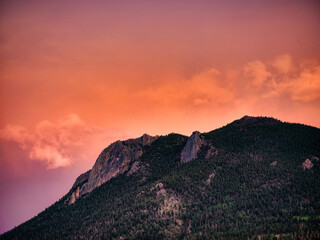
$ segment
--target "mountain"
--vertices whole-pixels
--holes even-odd
[[[79,176],[70,190],[64,197],[37,216],[1,236],[0,239],[320,239],[320,129],[306,125],[287,123],[271,118],[246,116],[223,127],[207,133],[194,132],[190,137],[175,134],[153,137],[146,135],[136,139],[115,142],[102,151],[92,169]]]

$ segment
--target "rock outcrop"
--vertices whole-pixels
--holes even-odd
[[[270,162],[270,166],[275,167],[277,165],[277,161],[273,161],[271,164]]]
[[[140,168],[141,163],[138,161],[137,161],[133,163],[130,169],[127,173],[126,176],[129,176],[138,171]]]
[[[193,160],[197,157],[197,154],[200,149],[205,143],[204,139],[201,137],[200,132],[196,131],[192,133],[192,134],[189,138],[186,144],[181,153],[181,163],[184,163],[189,162]]]
[[[215,173],[213,173],[209,175],[207,180],[206,181],[207,184],[209,185],[215,176]]]
[[[77,178],[70,191],[72,192],[71,196],[69,200],[69,205],[74,203],[80,196],[80,189],[84,184],[88,182],[88,180],[91,170],[88,171],[82,174]]]
[[[199,150],[203,147],[205,147],[203,153],[205,158],[208,159],[212,158],[213,156],[217,155],[218,151],[212,144],[212,143],[204,138],[204,136],[201,136],[201,133],[195,130],[189,138],[186,144],[181,153],[180,158],[180,162],[183,163],[189,162],[197,158],[198,156]]]
[[[81,188],[81,195],[85,194],[92,191],[92,190],[111,179],[111,178],[128,170],[129,162],[137,160],[142,154],[141,148],[127,147],[129,146],[124,145],[121,141],[117,141],[109,146],[108,148],[104,149],[98,158],[91,171],[89,175],[88,182],[84,184]]]
[[[308,159],[306,159],[302,164],[303,170],[308,170],[312,168],[313,167],[313,163]]]
[[[130,139],[126,141],[117,141],[108,146],[107,148],[102,151],[91,170],[90,170],[85,173],[80,175],[75,182],[72,188],[72,194],[69,203],[70,204],[74,203],[79,197],[90,192],[112,178],[127,171],[131,162],[135,162],[141,157],[143,153],[143,147],[152,143],[157,137],[153,137],[146,134],[141,137],[136,139]],[[134,164],[132,166],[130,174],[138,170],[139,164],[140,163]]]
[[[72,189],[76,189],[77,187],[81,187],[82,185],[88,181],[89,175],[91,171],[92,170],[88,170],[88,171],[80,175],[76,180],[72,187]]]
[[[73,204],[80,196],[80,187],[77,187],[76,191],[72,193],[69,203],[69,205]]]

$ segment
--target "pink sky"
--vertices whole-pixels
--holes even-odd
[[[67,193],[77,176],[92,167],[101,150],[115,140],[141,136],[144,132],[153,135],[162,135],[174,132],[189,135],[195,130],[203,132],[213,130],[245,115],[271,116],[284,121],[297,122],[320,127],[320,5],[318,1],[307,0],[211,1],[90,1],[6,0],[0,2],[0,192],[0,233],[8,230],[40,212]]]

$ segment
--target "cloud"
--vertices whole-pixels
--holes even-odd
[[[252,86],[261,87],[265,82],[271,75],[271,73],[267,71],[266,65],[263,62],[259,61],[254,61],[247,63],[244,68],[244,73],[245,77],[247,77],[251,79]]]
[[[318,99],[320,99],[320,65],[317,66],[310,69],[305,69],[300,73],[299,77],[292,79],[293,80],[282,85],[282,89],[287,89],[290,93],[292,101],[293,100],[295,100],[305,102],[309,102],[314,101]]]
[[[176,79],[169,81],[165,81],[158,85],[140,90],[136,95],[143,101],[167,109],[179,109],[179,111],[186,109],[192,110],[205,109],[210,109],[213,111],[226,107],[249,107],[262,109],[262,106],[271,108],[276,106],[282,106],[282,103],[290,101],[294,104],[294,102],[301,102],[308,103],[320,99],[320,65],[312,61],[305,61],[300,64],[300,68],[293,69],[293,58],[288,54],[277,55],[273,60],[262,61],[258,60],[247,62],[242,68],[230,69],[225,73],[213,68],[201,71],[189,78]],[[266,106],[268,101],[270,106]]]
[[[71,159],[65,152],[55,146],[45,145],[36,145],[38,144],[34,145],[29,155],[31,159],[38,159],[46,162],[47,164],[48,169],[51,169],[61,167],[65,167],[70,165],[72,160]]]
[[[78,115],[74,114],[71,114],[56,122],[44,121],[41,122],[37,125],[36,130],[37,135],[42,142],[46,142],[52,145],[57,145],[70,146],[81,145],[81,135],[87,132],[92,132],[93,128],[86,126],[84,122],[80,119]]]
[[[272,81],[269,82],[268,88],[265,89],[264,96],[269,98],[272,97],[286,97],[293,101],[298,101],[308,103],[320,99],[320,64],[313,64],[308,65],[304,65],[298,72],[294,77],[288,75],[290,74],[285,74],[279,81],[275,81],[276,75],[272,77]]]
[[[25,149],[28,142],[32,141],[33,140],[33,136],[32,135],[28,133],[27,129],[25,127],[18,125],[14,125],[8,124],[4,129],[0,129],[0,139],[2,139],[8,141],[12,141],[17,142],[22,149]]]
[[[259,60],[247,63],[244,68],[243,75],[238,77],[244,82],[246,83],[246,91],[239,98],[247,98],[265,100],[275,98],[279,98],[308,103],[320,99],[320,65],[314,61],[304,61],[300,63],[300,68],[296,68],[293,72],[292,57],[288,54],[284,54],[276,57],[275,60],[270,63],[264,63]],[[235,94],[241,90],[235,89],[234,88]]]
[[[74,147],[81,146],[83,145],[83,140],[86,135],[100,130],[99,128],[86,125],[84,121],[76,114],[71,114],[55,122],[46,120],[37,124],[34,132],[32,135],[24,126],[14,125],[7,125],[4,129],[0,130],[0,138],[4,140],[17,142],[22,149],[28,150],[30,159],[38,160],[46,163],[48,169],[69,166],[72,162],[71,152]]]
[[[137,95],[142,98],[146,98],[159,103],[165,105],[169,107],[200,107],[211,106],[226,103],[232,101],[233,97],[232,92],[222,86],[221,85],[220,77],[221,73],[214,68],[203,71],[195,75],[189,79],[183,79],[166,82],[162,85],[154,88],[145,89],[139,92]]]
[[[276,57],[272,64],[272,66],[280,72],[285,74],[289,73],[292,68],[292,57],[288,54],[284,54]]]

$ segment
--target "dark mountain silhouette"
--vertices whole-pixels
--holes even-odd
[[[37,216],[1,236],[0,239],[260,239],[320,239],[320,129],[300,124],[285,123],[272,118],[246,116],[223,127],[207,133],[194,132],[189,138],[178,134],[170,134],[166,136],[153,137],[146,135],[136,139],[115,142],[102,151],[92,169],[78,177],[68,194]]]

